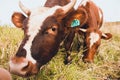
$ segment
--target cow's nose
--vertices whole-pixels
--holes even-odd
[[[27,71],[22,69],[26,68],[25,69],[29,66],[29,61],[23,57],[14,57],[10,59],[9,66],[10,72],[17,75],[22,76],[26,76]]]
[[[11,59],[9,63],[9,68],[11,73],[19,76],[25,77],[29,77],[29,76],[37,74],[39,70],[39,68],[36,62],[34,65],[32,62],[27,60],[26,58],[22,57],[15,57],[11,58]]]

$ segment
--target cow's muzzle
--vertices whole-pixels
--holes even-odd
[[[39,69],[37,66],[37,64],[33,64],[32,62],[27,60],[26,58],[22,57],[14,57],[10,59],[9,66],[10,72],[13,74],[24,77],[28,77],[32,75],[34,75],[38,73]]]

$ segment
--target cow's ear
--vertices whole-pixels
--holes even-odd
[[[88,18],[88,14],[84,8],[78,8],[78,9],[73,11],[72,9],[73,12],[71,12],[65,17],[66,19],[66,26],[69,27],[73,27],[71,28],[76,27],[83,27],[81,26],[85,25],[86,21],[87,23]],[[69,16],[70,16],[70,17],[69,18]]]
[[[12,18],[13,19],[11,19],[13,23],[16,27],[21,28],[23,27],[23,21],[24,21],[26,17],[21,13],[19,12],[15,12],[14,14],[13,12]]]
[[[75,19],[78,19],[80,22],[80,26],[79,27],[83,26],[87,21],[88,19],[88,14],[86,10],[87,9],[81,8],[80,5],[76,11],[74,12],[76,12],[75,16],[76,14]]]
[[[112,34],[110,33],[102,33],[102,39],[108,40],[108,39],[112,38]]]

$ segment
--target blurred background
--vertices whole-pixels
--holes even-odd
[[[119,3],[120,5],[120,0],[92,0],[103,10],[104,16],[104,21],[107,22],[113,22],[120,21],[120,7]],[[19,7],[18,4],[19,0],[11,0],[13,1],[7,0],[1,0],[0,3],[1,7],[0,5],[0,25],[8,24],[12,25],[11,20],[11,16],[15,10],[16,11],[22,12]],[[47,0],[20,0],[26,7],[30,8],[34,8],[39,6],[43,6],[46,1]],[[77,7],[80,3],[82,0],[77,0],[77,3],[75,7]]]

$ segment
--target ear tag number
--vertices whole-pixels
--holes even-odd
[[[74,19],[71,24],[71,27],[75,28],[74,27],[80,26],[80,21],[78,19]]]

